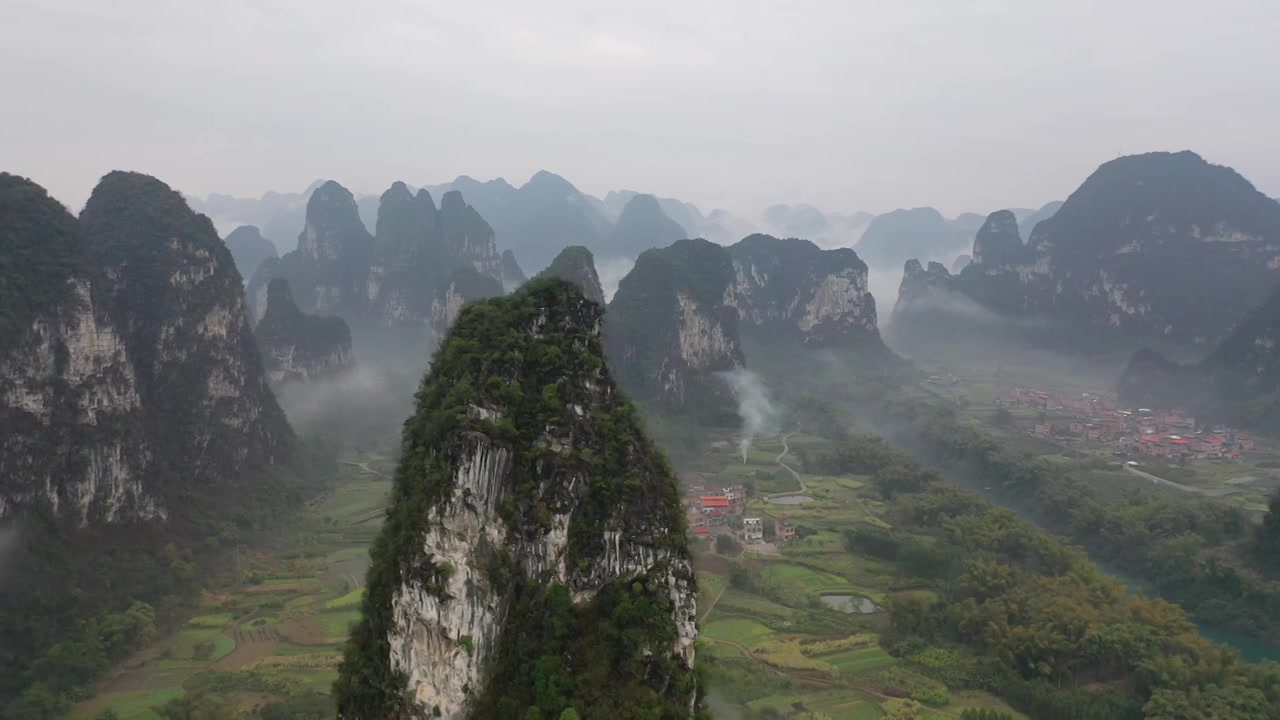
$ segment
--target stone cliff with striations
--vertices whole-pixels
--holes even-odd
[[[875,302],[868,288],[868,269],[852,249],[823,250],[808,240],[792,239],[783,240],[765,235],[752,235],[727,249],[733,261],[734,279],[726,294],[725,303],[738,309],[742,331],[754,330],[771,339],[788,338],[810,347],[853,346],[871,349],[878,353],[886,352],[879,335]]]
[[[668,410],[725,408],[732,402],[732,390],[716,374],[741,368],[745,363],[739,339],[739,310],[730,303],[736,275],[732,256],[727,249],[703,239],[681,240],[665,248],[642,252],[631,272],[623,278],[609,306],[606,346],[611,364],[623,389],[643,404]]]
[[[556,718],[572,708],[580,717],[631,717],[639,707],[659,718],[692,717],[699,692],[693,671],[696,589],[674,476],[664,460],[643,435],[634,411],[616,387],[604,362],[601,335],[603,309],[572,285],[556,279],[536,279],[508,297],[483,301],[461,311],[420,390],[416,414],[408,421],[387,520],[373,550],[361,620],[353,630],[334,691],[340,717],[352,720],[391,718]]]

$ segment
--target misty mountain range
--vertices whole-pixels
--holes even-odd
[[[705,214],[694,204],[674,198],[648,195],[632,190],[611,191],[602,199],[583,193],[564,177],[542,170],[519,188],[501,178],[481,182],[465,175],[445,184],[406,187],[412,191],[423,189],[435,197],[457,189],[494,230],[498,246],[512,251],[520,266],[530,273],[541,271],[566,245],[590,248],[602,267],[617,259],[632,261],[644,250],[687,238],[702,238],[728,246],[758,231],[778,237],[807,239],[824,248],[853,247],[872,268],[897,270],[907,258],[921,256],[950,262],[967,249],[985,216],[967,212],[949,220],[932,208],[897,210],[879,216],[860,211],[847,214],[823,211],[808,204],[774,204],[751,220],[719,208]],[[204,198],[186,197],[194,210],[208,214],[225,233],[239,226],[253,226],[281,252],[291,250],[305,226],[307,200],[325,181],[317,181],[299,193],[268,192],[256,200],[214,193]],[[353,194],[360,219],[371,234],[376,228],[380,196]],[[1029,226],[1051,215],[1061,203],[1052,203],[1038,210],[1016,209],[1014,213]],[[256,264],[240,268],[246,279],[254,274]]]

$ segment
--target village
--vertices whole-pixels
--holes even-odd
[[[747,492],[743,483],[725,486],[697,486],[686,488],[683,500],[688,530],[697,537],[706,538],[727,533],[732,534],[746,544],[752,545],[766,542],[785,543],[796,538],[797,530],[794,524],[783,520],[774,520],[771,524],[772,535],[766,534],[766,520],[759,517],[744,517],[747,504]]]
[[[1222,425],[1199,429],[1193,415],[1178,410],[1120,409],[1115,394],[1089,392],[1070,397],[1036,389],[1015,388],[1000,396],[996,407],[1005,410],[1031,410],[1037,413],[1034,421],[1018,426],[1033,436],[1065,443],[1096,447],[1113,447],[1116,456],[1132,454],[1176,458],[1220,458],[1239,459],[1243,453],[1253,450],[1254,442],[1250,435]]]

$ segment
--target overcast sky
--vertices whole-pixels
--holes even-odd
[[[776,202],[807,202],[839,212],[932,205],[948,213],[1037,205],[1066,196],[1094,167],[1121,152],[1192,149],[1216,163],[1233,166],[1269,195],[1280,195],[1280,6],[1276,0],[776,0],[540,0],[348,0],[0,0],[0,169],[29,176],[78,209],[98,177],[115,167],[147,172],[190,194],[299,191],[316,178],[334,178],[356,191],[379,192],[397,178],[416,184],[443,182],[459,174],[521,182],[541,167],[557,172],[592,194],[629,187],[747,213]]]

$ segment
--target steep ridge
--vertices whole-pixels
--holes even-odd
[[[765,235],[753,235],[728,248],[734,267],[734,281],[727,291],[726,304],[738,308],[742,332],[754,328],[766,335],[797,340],[800,344],[812,346],[862,346],[878,353],[885,352],[877,327],[875,302],[868,289],[866,266],[851,249],[822,250],[811,242],[794,238],[783,240]]]
[[[22,653],[0,652],[0,717],[18,710],[9,702],[33,684],[53,698],[75,698],[108,668],[133,653],[199,591],[194,569],[297,500],[318,469],[298,444],[268,385],[245,311],[242,281],[228,250],[206,217],[192,213],[180,195],[152,177],[113,171],[99,182],[78,221],[33,182],[0,174],[0,300],[0,519],[10,533],[0,591],[0,648],[22,648]]]
[[[400,717],[495,718],[559,717],[571,707],[581,717],[633,717],[640,708],[656,717],[691,717],[698,693],[692,668],[696,592],[674,477],[669,467],[644,436],[632,409],[611,381],[601,347],[602,307],[586,300],[575,286],[556,279],[537,279],[510,296],[469,305],[454,324],[419,392],[417,411],[405,426],[404,448],[386,524],[373,549],[362,619],[352,632],[334,692],[341,717],[353,719]]]
[[[278,383],[313,380],[334,374],[349,368],[353,363],[351,336],[347,325],[340,317],[307,315],[298,308],[286,280],[276,277],[268,285],[267,310],[254,331],[262,353],[263,364],[270,382]]]
[[[247,290],[257,318],[265,309],[267,283],[275,276],[287,279],[302,312],[339,315],[359,335],[389,336],[412,345],[439,337],[440,297],[449,295],[450,278],[463,266],[493,280],[499,295],[509,274],[520,269],[505,267],[496,247],[494,230],[457,190],[443,192],[438,209],[428,189],[412,192],[404,182],[396,182],[380,197],[375,237],[364,232],[353,196],[335,183],[327,183],[314,192],[309,207],[307,228],[299,239],[299,248],[276,261],[263,263]]]
[[[509,292],[514,290],[527,281],[527,277],[511,250],[505,250],[502,255],[500,260],[501,274],[501,279],[504,290]]]
[[[224,238],[224,242],[231,253],[232,257],[241,276],[245,281],[251,278],[263,261],[279,256],[274,245],[260,234],[259,229],[255,226],[245,225],[236,228]]]
[[[278,264],[258,271],[250,281],[247,289],[255,321],[265,312],[266,287],[272,277],[282,277],[288,281],[299,307],[306,313],[338,315],[352,325],[361,323],[367,305],[367,288],[369,269],[374,251],[373,239],[360,220],[354,196],[346,188],[329,180],[313,191],[306,206],[306,224],[298,239],[297,249],[282,256]]]
[[[1117,342],[1153,341],[1200,353],[1221,339],[1280,279],[1280,204],[1264,196],[1230,168],[1209,164],[1192,152],[1128,156],[1101,165],[1055,213],[1035,226],[1029,244],[1015,253],[1012,245],[988,259],[975,250],[975,262],[946,283],[950,292],[975,302],[988,312],[1050,326],[1055,336],[1068,343],[1111,337]]]
[[[602,305],[605,303],[604,295],[595,266],[593,256],[589,249],[579,246],[565,248],[537,278],[554,277],[571,283],[579,287],[587,299]]]
[[[725,301],[735,280],[734,262],[727,249],[705,240],[688,238],[661,249],[651,249],[641,254],[631,272],[622,280],[610,304],[605,335],[607,354],[621,387],[640,403],[673,411],[682,408],[725,408],[733,398],[728,385],[716,377],[716,373],[742,368],[745,363],[739,341],[739,311]]]

